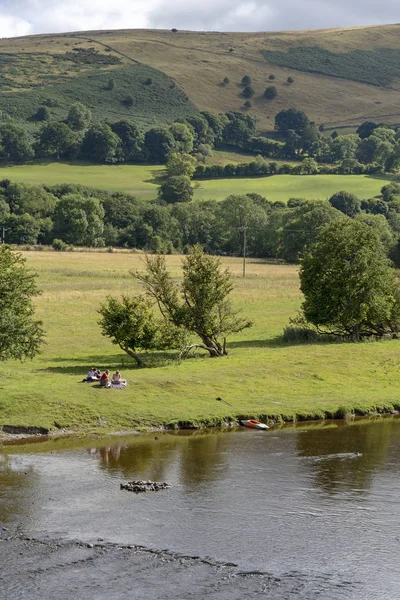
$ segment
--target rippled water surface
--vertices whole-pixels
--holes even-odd
[[[100,537],[106,540],[174,551],[238,564],[241,569],[325,580],[348,591],[339,597],[394,599],[400,596],[400,576],[398,566],[400,547],[400,418],[383,418],[379,420],[306,426],[292,429],[263,431],[243,430],[154,434],[101,441],[67,441],[2,449],[8,454],[0,455],[0,519],[3,523],[18,524],[23,531],[93,541]],[[174,487],[158,492],[136,495],[120,489],[119,483],[131,479],[146,479],[169,482]]]

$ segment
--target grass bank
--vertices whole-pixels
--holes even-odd
[[[37,302],[38,314],[44,321],[48,334],[43,353],[33,360],[25,363],[8,362],[3,365],[0,376],[0,425],[41,427],[53,430],[65,428],[81,431],[115,431],[185,423],[189,425],[216,424],[240,416],[274,416],[289,420],[350,412],[364,413],[389,409],[399,404],[400,390],[399,341],[387,341],[358,344],[344,343],[289,345],[281,343],[278,336],[301,303],[296,266],[267,265],[260,261],[249,261],[246,280],[241,277],[241,260],[228,258],[224,263],[233,271],[236,287],[233,299],[254,322],[254,327],[230,339],[228,356],[220,359],[198,358],[177,364],[172,354],[156,354],[145,357],[150,368],[138,370],[133,362],[99,333],[97,308],[107,295],[138,291],[138,287],[129,274],[129,269],[140,267],[140,256],[128,253],[26,253],[28,264],[39,272],[39,284],[43,291]],[[91,365],[101,368],[120,369],[129,382],[127,390],[107,390],[79,383]],[[180,273],[180,256],[170,256],[167,261],[176,278]],[[233,408],[215,400],[219,396],[231,404]]]
[[[389,181],[390,177],[376,177],[361,175],[313,175],[309,176],[291,175],[276,175],[276,176],[256,178],[237,178],[194,181],[194,199],[214,199],[221,200],[231,194],[258,193],[273,201],[286,201],[291,197],[311,199],[326,199],[338,191],[344,190],[355,194],[362,200],[379,194],[382,186]],[[16,182],[39,185],[44,184],[53,185],[61,183],[79,184],[111,191],[129,192],[139,198],[154,200],[157,196],[157,179],[164,168],[159,165],[91,165],[80,162],[72,163],[57,163],[38,163],[0,168],[0,179],[9,179]],[[221,152],[221,161],[226,160],[226,153]],[[216,151],[215,158],[219,156]]]

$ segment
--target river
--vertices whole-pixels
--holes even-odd
[[[6,528],[37,538],[65,541],[78,540],[90,545],[102,540],[120,547],[130,545],[166,551],[171,555],[197,556],[207,563],[235,563],[232,573],[260,574],[278,583],[282,592],[264,590],[264,598],[303,598],[394,599],[400,596],[400,574],[398,568],[400,539],[400,417],[303,425],[264,432],[245,429],[155,433],[102,440],[63,439],[23,446],[5,446],[0,457],[0,521]],[[173,485],[169,489],[137,495],[120,489],[120,482],[134,479],[165,481]],[[214,598],[234,598],[227,587],[225,594]],[[181,598],[203,597],[188,593]],[[250,591],[243,597],[259,597]]]

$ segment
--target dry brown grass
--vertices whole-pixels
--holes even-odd
[[[254,33],[173,32],[161,30],[131,30],[84,32],[75,35],[90,38],[90,40],[79,39],[72,34],[46,35],[0,40],[0,52],[65,52],[75,45],[92,46],[99,42],[107,45],[137,61],[142,62],[159,69],[175,79],[178,84],[200,109],[206,109],[216,113],[240,109],[243,104],[238,84],[244,74],[251,75],[256,94],[252,101],[252,111],[259,119],[261,129],[272,130],[274,115],[283,108],[294,107],[305,110],[317,123],[324,123],[332,127],[351,127],[367,119],[396,123],[400,122],[400,110],[399,101],[400,81],[395,81],[390,88],[383,88],[311,73],[306,73],[269,65],[260,54],[261,49],[284,50],[294,46],[319,46],[335,52],[348,51],[354,49],[370,49],[378,46],[400,48],[400,25],[286,32]],[[278,96],[272,103],[261,98],[271,72],[276,76],[274,83],[278,90]],[[232,82],[226,86],[220,85],[226,75]],[[291,86],[285,82],[290,74],[295,80]]]

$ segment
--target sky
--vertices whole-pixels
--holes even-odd
[[[400,0],[4,0],[0,0],[0,37],[11,37],[39,33],[52,33],[69,31],[107,29],[145,28],[178,29],[214,31],[264,31],[298,29],[341,27],[363,25],[375,25],[400,22]]]

